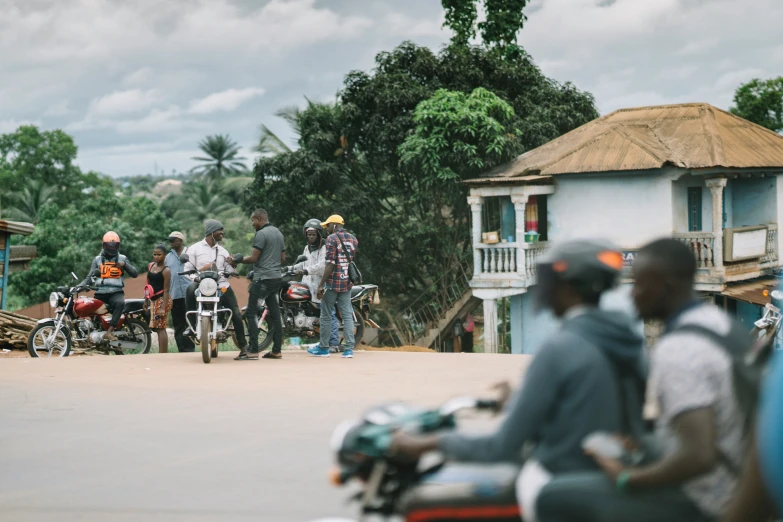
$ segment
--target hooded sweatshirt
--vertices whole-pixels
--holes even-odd
[[[638,418],[633,421],[641,424],[645,370],[643,339],[633,331],[630,317],[622,312],[589,309],[565,319],[560,328],[542,347],[531,363],[516,394],[510,399],[505,420],[496,432],[482,436],[472,436],[455,433],[444,434],[438,447],[452,460],[479,462],[519,461],[524,444],[528,442],[536,443],[533,456],[550,473],[597,469],[595,461],[583,453],[582,440],[595,431],[622,432],[624,427],[620,386],[620,372],[640,391],[631,409]]]

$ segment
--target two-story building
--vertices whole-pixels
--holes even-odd
[[[666,236],[680,239],[692,249],[698,261],[697,289],[702,297],[713,299],[751,321],[759,312],[763,287],[772,285],[773,270],[779,267],[782,237],[776,231],[783,212],[783,136],[706,104],[684,104],[619,110],[597,119],[467,183],[470,189],[474,272],[470,283],[474,296],[484,299],[485,351],[496,351],[497,299],[510,297],[512,353],[532,353],[554,326],[553,318],[535,312],[530,292],[535,282],[537,261],[549,243],[577,238],[604,238],[615,242],[632,262],[635,250],[651,240]],[[609,298],[613,305],[631,310],[627,284]]]

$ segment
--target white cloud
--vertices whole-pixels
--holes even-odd
[[[90,117],[110,117],[138,112],[146,109],[158,103],[161,99],[161,94],[157,91],[153,89],[149,90],[131,89],[130,90],[116,91],[101,97],[93,101],[90,108]]]
[[[687,43],[682,49],[678,51],[678,54],[683,55],[694,55],[701,54],[716,47],[720,41],[718,38],[713,36],[708,38],[694,41]]]
[[[59,117],[68,115],[73,112],[70,107],[70,104],[68,100],[62,100],[49,107],[43,112],[43,116],[50,117]]]
[[[255,88],[235,89],[233,88],[211,94],[203,98],[192,101],[189,108],[188,112],[192,114],[209,114],[217,112],[229,112],[234,110],[246,101],[264,94],[265,90],[260,88]]]

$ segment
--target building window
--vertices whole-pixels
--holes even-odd
[[[702,231],[702,187],[690,187],[687,189],[688,205],[688,231]]]

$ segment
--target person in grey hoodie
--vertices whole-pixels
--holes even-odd
[[[536,448],[523,467],[517,486],[517,497],[526,521],[535,520],[535,504],[538,492],[557,474],[575,471],[597,469],[595,461],[584,453],[582,442],[590,434],[601,431],[612,433],[634,431],[633,426],[641,426],[646,372],[642,337],[633,330],[631,316],[621,312],[601,310],[598,306],[602,294],[615,285],[623,266],[622,255],[608,244],[591,241],[570,241],[552,249],[538,265],[537,301],[540,307],[549,308],[563,321],[558,331],[546,341],[529,366],[518,391],[509,398],[506,419],[495,433],[477,436],[456,433],[428,436],[414,436],[401,433],[396,434],[392,447],[398,454],[414,457],[436,449],[452,460],[467,462],[486,462],[521,461],[524,444],[534,442]]]

